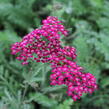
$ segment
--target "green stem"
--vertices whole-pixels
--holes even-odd
[[[46,67],[47,67],[46,64],[44,64],[42,74],[42,82],[41,87],[44,88],[45,87],[46,75],[47,74]]]

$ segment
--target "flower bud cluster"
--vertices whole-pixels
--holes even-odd
[[[28,64],[29,60],[35,60],[36,62],[49,63],[51,64],[52,72],[52,73],[50,76],[51,85],[63,85],[63,84],[67,86],[67,92],[68,96],[71,96],[74,101],[75,99],[75,101],[81,97],[83,93],[91,93],[96,89],[97,89],[96,79],[95,78],[92,74],[83,72],[83,68],[77,65],[75,61],[74,63],[74,59],[76,59],[76,49],[73,47],[68,46],[62,47],[60,39],[61,34],[62,35],[66,36],[68,35],[68,31],[66,30],[62,24],[62,21],[59,21],[57,17],[50,16],[46,18],[48,19],[42,21],[42,25],[43,24],[39,29],[36,29],[30,33],[23,37],[22,41],[20,42],[16,42],[16,43],[12,45],[11,50],[12,50],[12,54],[15,55],[17,54],[17,59],[22,61],[22,64]]]

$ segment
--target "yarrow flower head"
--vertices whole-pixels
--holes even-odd
[[[13,44],[11,48],[12,52],[13,55],[17,55],[17,59],[22,61],[22,64],[28,64],[29,60],[35,60],[36,62],[51,63],[52,73],[50,76],[51,85],[63,85],[63,84],[67,86],[67,92],[68,96],[71,96],[74,101],[75,101],[81,97],[83,93],[90,93],[94,92],[97,88],[96,79],[91,73],[87,73],[83,72],[83,68],[80,66],[75,62],[74,63],[74,59],[76,59],[77,53],[76,55],[76,50],[74,47],[66,46],[63,47],[60,40],[61,36],[62,35],[67,36],[68,34],[68,32],[62,24],[62,21],[59,21],[57,17],[50,16],[46,18],[48,19],[43,20],[42,23],[43,25],[39,28],[34,30],[30,33],[23,37],[22,41],[21,42],[17,42],[14,44]]]
[[[61,23],[63,22],[59,21],[56,17],[49,16],[47,19],[42,21],[43,24],[41,28],[37,29],[36,29],[27,35],[25,36],[24,37],[21,42],[15,42],[17,43],[13,44],[11,50],[12,48],[12,54],[16,55],[17,53],[18,55],[17,59],[23,61],[22,64],[27,64],[29,59],[36,60],[34,61],[41,62],[46,62],[50,61],[50,58],[49,57],[53,54],[57,52],[61,47],[60,42],[60,36],[61,34],[66,35],[67,35],[67,29],[66,31],[64,27]]]

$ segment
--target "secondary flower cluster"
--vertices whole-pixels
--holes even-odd
[[[68,35],[68,31],[66,30],[62,24],[62,21],[59,21],[57,17],[50,16],[46,18],[48,19],[42,21],[43,25],[38,29],[36,29],[24,37],[21,42],[17,42],[14,44],[13,44],[11,48],[13,56],[14,55],[18,55],[17,59],[22,61],[22,64],[28,64],[29,60],[35,60],[36,62],[51,63],[52,73],[50,76],[51,85],[66,85],[68,89],[67,92],[68,96],[71,96],[73,100],[75,100],[80,99],[80,95],[81,97],[83,93],[91,93],[96,89],[97,89],[96,79],[95,78],[92,74],[83,72],[83,68],[77,65],[75,61],[74,63],[74,59],[76,59],[76,49],[73,47],[67,46],[63,47],[61,44],[60,37],[62,35],[66,36]]]

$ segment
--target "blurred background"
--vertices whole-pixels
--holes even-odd
[[[93,109],[109,109],[109,1],[107,0],[0,0],[0,109]],[[78,56],[77,59],[78,64],[84,67],[86,72],[90,72],[96,76],[97,80],[97,84],[99,85],[99,89],[92,94],[93,95],[88,94],[84,94],[81,99],[75,102],[67,96],[65,86],[57,86],[51,87],[49,83],[49,77],[51,70],[47,65],[39,63],[32,62],[32,63],[26,66],[22,66],[20,62],[14,58],[16,56],[12,56],[10,50],[11,44],[20,41],[22,37],[33,30],[41,25],[41,20],[45,18],[50,15],[59,17],[59,19],[63,20],[65,26],[70,32],[68,38],[63,38],[64,44],[76,47]]]

